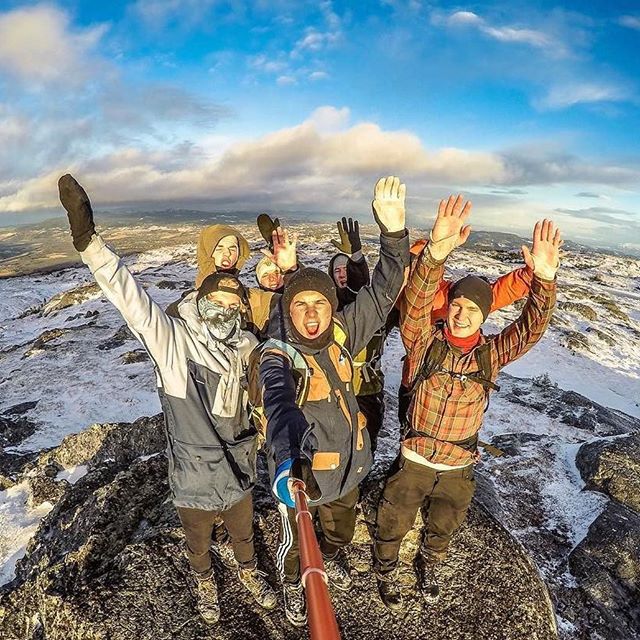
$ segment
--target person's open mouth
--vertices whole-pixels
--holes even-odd
[[[319,323],[312,322],[310,323],[305,324],[305,328],[309,336],[313,336],[317,335],[319,328]]]

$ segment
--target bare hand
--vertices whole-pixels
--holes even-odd
[[[374,190],[374,198],[372,205],[375,220],[383,232],[395,232],[402,231],[405,227],[405,202],[406,186],[400,183],[400,179],[394,176],[390,176],[386,178],[380,178],[376,184]]]
[[[298,237],[296,232],[290,235],[288,231],[279,226],[272,232],[273,252],[266,249],[261,249],[261,252],[277,265],[283,273],[293,270],[297,267],[297,258],[296,249]]]
[[[436,219],[430,235],[429,250],[432,257],[438,261],[443,260],[457,247],[465,243],[470,234],[472,228],[465,223],[471,212],[472,204],[470,200],[465,203],[462,195],[455,196],[451,195],[448,199],[440,202]]]
[[[536,222],[533,233],[533,246],[531,252],[526,245],[522,245],[522,251],[525,262],[529,267],[533,269],[534,274],[544,279],[550,280],[554,280],[559,264],[559,250],[563,243],[561,236],[560,231],[551,220],[546,219]]]

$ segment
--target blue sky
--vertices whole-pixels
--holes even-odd
[[[355,213],[366,219],[372,185],[379,174],[399,174],[407,183],[412,224],[428,224],[438,199],[459,190],[473,199],[475,226],[526,233],[538,217],[553,216],[571,238],[640,250],[640,198],[639,89],[640,11],[636,2],[603,3],[491,2],[456,3],[397,0],[354,2],[287,0],[146,0],[100,3],[79,0],[61,3],[0,2],[0,221],[56,206],[56,177],[70,170],[86,185],[96,203],[147,206],[161,202],[226,209]]]

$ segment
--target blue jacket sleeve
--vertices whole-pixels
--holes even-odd
[[[260,366],[260,387],[262,392],[264,409],[267,421],[266,445],[269,452],[273,457],[277,468],[286,459],[293,459],[301,457],[301,442],[304,434],[309,426],[303,413],[296,403],[296,388],[289,358],[282,354],[267,350],[262,355]]]

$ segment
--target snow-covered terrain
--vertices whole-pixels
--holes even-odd
[[[606,497],[586,489],[574,462],[580,445],[593,439],[618,435],[596,433],[556,412],[544,412],[545,397],[558,391],[575,391],[596,403],[640,418],[640,260],[607,255],[566,252],[559,277],[558,307],[551,327],[539,345],[507,370],[487,412],[481,438],[517,453],[498,459],[485,454],[478,470],[488,477],[497,497],[499,518],[531,554],[554,593],[572,582],[566,563],[567,554],[584,538],[589,526],[605,507]],[[34,452],[58,445],[65,435],[79,431],[96,422],[130,421],[160,412],[152,367],[140,345],[128,332],[117,312],[92,285],[88,268],[72,268],[0,281],[0,416],[10,416],[12,407],[29,402],[35,405],[20,415],[33,426],[31,435],[5,446],[5,454]],[[154,299],[164,307],[178,298],[195,277],[195,244],[188,242],[169,248],[158,248],[127,257],[126,262]],[[50,510],[46,503],[32,509],[27,506],[28,487],[23,483],[0,492],[0,584],[11,580],[15,563],[40,520]],[[389,336],[383,362],[390,399],[376,462],[385,465],[398,453],[398,432],[394,400],[400,380],[400,361],[404,353],[396,331]],[[458,250],[448,264],[450,277],[454,278],[471,271],[494,278],[520,264],[510,246],[501,251]],[[300,229],[300,262],[325,268],[334,250],[329,243],[333,226],[320,224]],[[512,307],[491,315],[485,333],[497,332],[516,316],[519,309]],[[367,229],[363,239],[371,267],[374,263],[376,250],[373,229]],[[253,268],[260,255],[257,251],[243,271],[246,284],[254,285]],[[73,483],[85,472],[82,468],[70,468],[59,477]],[[256,250],[260,245],[255,228],[240,226]],[[567,638],[571,636],[572,624],[560,617],[560,626]],[[0,476],[6,474],[0,457]]]

